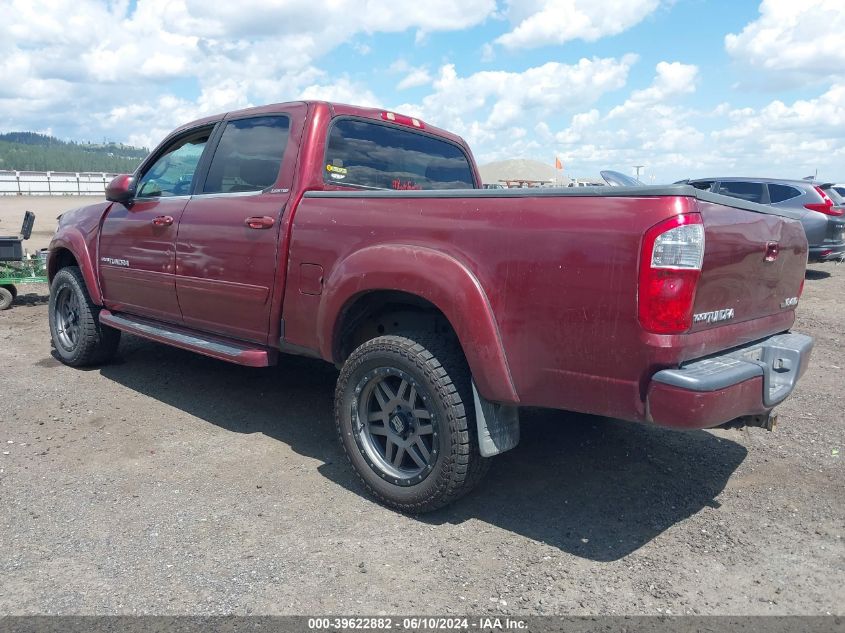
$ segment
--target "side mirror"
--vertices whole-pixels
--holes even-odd
[[[107,200],[112,202],[125,203],[135,197],[135,184],[133,175],[124,174],[116,176],[109,184],[106,188],[105,192]]]

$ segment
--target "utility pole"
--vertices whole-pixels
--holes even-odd
[[[644,165],[636,165],[632,167],[636,170],[636,176],[637,180],[639,180],[640,172],[640,170],[644,168]]]

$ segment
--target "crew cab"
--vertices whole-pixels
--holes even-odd
[[[188,123],[171,133],[131,175],[117,176],[106,190],[106,201],[62,214],[49,250],[50,328],[56,355],[71,367],[106,362],[115,354],[121,331],[237,364],[261,368],[284,360],[284,353],[314,356],[339,366],[334,413],[341,443],[367,490],[382,502],[403,511],[422,512],[441,507],[467,492],[482,478],[492,456],[518,445],[520,407],[550,407],[681,429],[699,429],[728,424],[771,425],[773,408],[787,397],[808,365],[813,340],[790,331],[803,285],[808,246],[800,222],[778,210],[686,186],[484,190],[473,157],[463,139],[417,119],[392,112],[321,102],[295,102],[241,110]]]

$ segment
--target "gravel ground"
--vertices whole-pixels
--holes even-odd
[[[116,363],[86,371],[64,367],[50,355],[45,286],[22,287],[14,308],[0,315],[0,614],[379,614],[483,613],[544,614],[841,614],[845,609],[845,488],[843,478],[845,344],[840,307],[845,299],[845,266],[821,265],[809,269],[796,329],[817,337],[811,370],[780,410],[780,424],[772,434],[760,429],[681,432],[552,411],[527,411],[520,447],[498,458],[479,490],[450,508],[418,518],[388,511],[363,496],[334,435],[331,400],[337,371],[328,364],[289,356],[275,369],[243,368],[125,336]]]

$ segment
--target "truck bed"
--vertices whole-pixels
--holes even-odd
[[[307,191],[293,221],[289,279],[297,279],[300,266],[316,262],[325,270],[326,293],[332,293],[332,280],[347,258],[360,250],[387,245],[407,245],[409,258],[417,247],[438,249],[467,268],[484,292],[496,323],[519,404],[559,408],[636,420],[647,419],[645,399],[650,379],[657,371],[788,330],[794,321],[794,306],[780,307],[782,299],[799,295],[807,247],[800,224],[787,213],[773,213],[771,208],[701,191],[686,184],[661,187],[426,191]],[[645,333],[637,320],[638,261],[643,233],[658,222],[682,212],[702,214],[708,240],[695,305],[696,314],[732,308],[735,316],[728,322],[697,322],[688,333],[675,335]],[[298,293],[289,284],[285,301],[285,340],[331,359],[330,335],[314,332],[324,298]],[[767,241],[780,241],[781,255],[777,266],[766,268],[762,262]],[[464,348],[471,364],[484,362],[484,352]],[[506,402],[514,398],[488,389],[485,398]],[[476,314],[461,315],[471,332]],[[396,290],[402,290],[402,278],[395,279]]]

